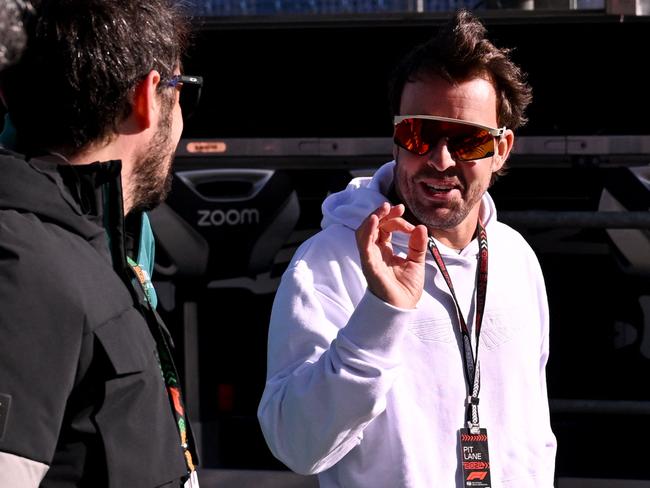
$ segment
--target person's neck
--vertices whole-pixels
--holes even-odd
[[[460,252],[466,247],[468,246],[475,236],[478,220],[478,214],[473,212],[467,216],[463,222],[454,228],[448,229],[428,228],[429,234],[445,246]]]

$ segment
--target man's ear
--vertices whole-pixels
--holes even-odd
[[[161,79],[160,74],[155,70],[151,70],[145,78],[136,85],[133,98],[133,108],[132,113],[136,123],[141,130],[147,129],[153,125],[158,109],[158,105],[159,101],[157,95],[157,88]]]
[[[493,158],[493,163],[492,171],[495,172],[501,169],[501,168],[505,163],[512,149],[514,142],[514,134],[512,130],[507,129],[501,138],[498,139],[496,149],[496,156],[498,157]]]

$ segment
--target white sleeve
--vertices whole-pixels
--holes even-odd
[[[331,467],[360,442],[365,427],[385,409],[385,398],[393,383],[401,362],[400,345],[406,329],[406,318],[412,311],[395,308],[366,291],[354,311],[347,310],[329,288],[327,292],[317,290],[312,272],[294,266],[285,273],[274,303],[269,332],[268,366],[266,387],[258,410],[258,417],[266,440],[273,454],[294,471],[303,474],[314,474]]]
[[[0,487],[25,488],[38,488],[48,469],[47,465],[29,459],[5,452],[0,452]]]
[[[540,464],[546,468],[542,471],[549,475],[547,482],[549,487],[553,484],[557,446],[556,438],[551,429],[550,416],[550,412],[548,404],[548,399],[546,373],[546,368],[549,356],[549,311],[546,290],[542,272],[536,259],[535,260],[537,271],[538,297],[540,314],[541,314],[540,320],[542,324],[539,371],[540,378],[541,398],[546,399],[546,418],[544,423],[547,427],[546,436],[543,440],[545,447],[545,459],[540,459]]]

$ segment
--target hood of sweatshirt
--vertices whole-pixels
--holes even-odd
[[[20,212],[33,214],[45,222],[52,222],[90,241],[100,238],[105,241],[105,233],[100,224],[99,215],[91,216],[87,210],[83,210],[78,201],[79,196],[71,193],[77,187],[79,178],[75,169],[58,161],[49,161],[33,159],[28,161],[19,155],[0,148],[0,170],[3,176],[0,180],[0,210],[14,210]]]
[[[392,185],[394,176],[395,160],[380,167],[372,177],[359,177],[352,180],[343,191],[332,194],[326,198],[322,206],[323,218],[320,225],[324,229],[333,225],[342,225],[355,231],[366,217],[384,202],[388,201],[387,195]],[[489,237],[489,228],[496,220],[496,209],[493,201],[487,192],[482,196],[480,214]],[[478,244],[475,238],[460,254],[435,240],[442,254],[452,256],[475,256],[478,252]],[[396,231],[392,240],[393,244],[406,249],[408,242],[408,235]]]

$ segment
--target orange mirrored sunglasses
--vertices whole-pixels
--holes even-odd
[[[394,117],[394,141],[397,145],[414,154],[422,156],[431,151],[438,143],[441,138],[446,138],[446,145],[454,161],[465,162],[484,158],[494,155],[495,147],[495,137],[500,137],[505,133],[506,128],[494,128],[458,119],[427,115],[401,115]]]

